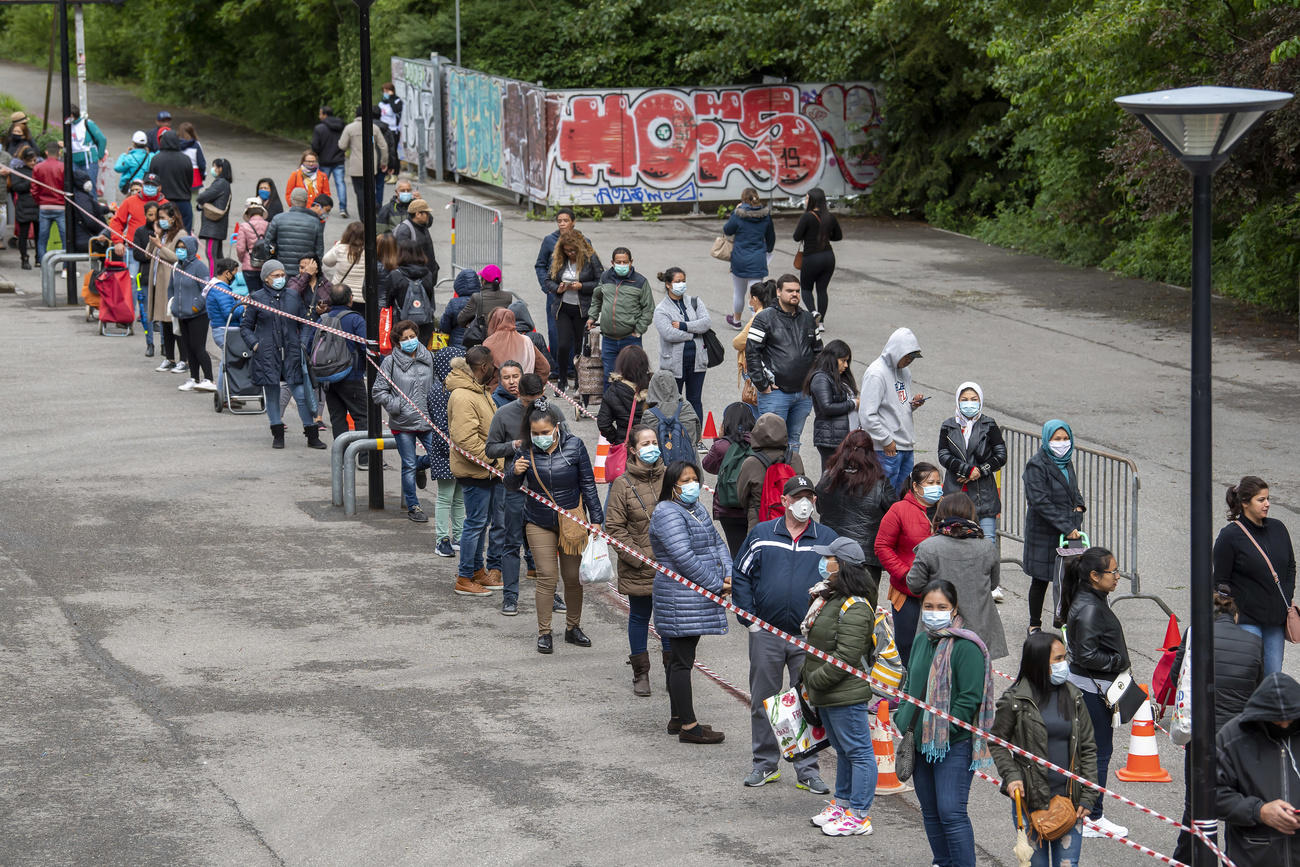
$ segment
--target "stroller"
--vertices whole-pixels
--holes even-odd
[[[108,259],[104,262],[103,270],[94,276],[92,283],[93,290],[99,293],[99,332],[101,336],[127,337],[132,335],[136,314],[133,282],[126,263],[115,259]]]
[[[253,352],[245,342],[239,329],[231,325],[236,308],[229,314],[225,323],[224,341],[217,387],[213,394],[214,412],[221,413],[225,408],[234,414],[259,414],[266,412],[264,390],[252,382]],[[257,409],[248,409],[244,407],[257,403]]]

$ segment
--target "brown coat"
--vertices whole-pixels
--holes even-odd
[[[445,387],[449,393],[447,410],[450,436],[454,443],[480,460],[500,469],[502,462],[498,459],[491,459],[486,456],[485,448],[490,426],[495,410],[495,405],[490,396],[489,388],[477,382],[464,358],[454,358],[451,362],[451,369],[445,381]],[[457,478],[488,479],[491,475],[486,468],[470,460],[453,448],[449,456],[452,475]]]
[[[752,530],[759,522],[763,483],[769,463],[783,460],[788,446],[787,426],[781,417],[768,412],[758,418],[750,435],[750,445],[754,452],[765,456],[769,462],[766,466],[755,454],[746,458],[741,465],[737,478],[737,493],[741,506],[746,512],[748,520],[748,529]],[[804,474],[804,467],[798,452],[791,452],[790,465],[797,474]]]
[[[152,272],[149,295],[148,314],[151,321],[157,322],[170,321],[169,292],[173,270],[162,262],[175,265],[178,260],[174,252],[181,244],[181,240],[186,234],[182,228],[168,243],[165,238],[161,244],[156,237],[151,237],[146,252],[159,258],[150,260]]]
[[[666,467],[661,460],[651,467],[629,452],[626,472],[612,483],[606,504],[605,529],[610,536],[653,559],[649,530],[651,514],[658,500]],[[616,548],[618,555],[618,591],[630,596],[651,596],[656,570]]]

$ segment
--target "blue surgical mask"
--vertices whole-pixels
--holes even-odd
[[[277,291],[283,289],[286,283],[286,278],[282,276],[274,279],[270,282],[271,288]]]
[[[837,574],[829,571],[828,565],[829,561],[827,557],[824,556],[820,558],[818,568],[819,574],[822,580],[829,581],[833,574]]]
[[[698,499],[701,487],[698,481],[686,482],[680,486],[680,491],[679,498],[682,503],[688,505],[693,505]]]
[[[1069,662],[1063,661],[1051,664],[1050,680],[1052,684],[1060,686],[1067,681],[1069,673]]]
[[[409,354],[414,353],[420,344],[418,338],[410,338],[399,342],[399,346],[401,350]]]
[[[617,276],[624,277],[629,276],[631,269],[631,264],[614,264],[613,267],[614,272]]]
[[[399,202],[404,203],[408,203],[412,201],[413,197],[413,193],[409,192],[400,192],[397,197]]]
[[[638,456],[643,463],[650,464],[655,464],[659,459],[662,453],[658,445],[648,445],[641,447],[638,451]]]
[[[686,291],[686,283],[683,281],[669,284],[668,290],[673,296],[680,297],[684,295]]]
[[[175,254],[178,260],[184,262],[188,257],[188,250],[183,246],[175,249]]]
[[[980,411],[980,403],[977,401],[961,401],[959,404],[960,413],[967,418],[974,418]]]
[[[941,485],[927,485],[923,487],[923,498],[925,502],[933,504],[938,502],[942,496],[943,490]]]
[[[151,197],[158,194],[159,188],[155,185],[144,185],[142,189],[144,196]]]
[[[269,200],[270,196],[270,190],[258,190],[258,197],[264,201]]]
[[[163,218],[158,220],[158,225],[162,230],[166,231],[171,228],[171,221],[167,219]]]
[[[952,611],[923,610],[921,613],[922,624],[926,629],[931,631],[943,629],[951,626],[952,620]]]
[[[535,435],[531,435],[531,441],[535,447],[544,450],[549,450],[555,442],[555,438],[554,434]]]

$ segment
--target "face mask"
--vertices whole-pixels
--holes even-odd
[[[220,173],[217,167],[214,166],[210,168],[209,173],[212,177],[218,177]]]
[[[942,496],[942,485],[928,485],[923,487],[923,498],[925,502],[933,504],[938,502]]]
[[[176,249],[175,254],[178,260],[184,262],[188,257],[188,253],[187,248],[181,247]]]
[[[822,580],[829,581],[835,573],[830,572],[828,566],[829,559],[823,556],[819,561],[818,571]]]
[[[668,290],[672,295],[680,297],[686,293],[686,283],[683,281],[670,284]]]
[[[404,203],[409,203],[413,198],[413,194],[409,192],[402,192],[398,194],[398,198],[399,202]]]
[[[302,167],[303,174],[310,176],[315,174],[317,170],[318,166],[309,166],[304,164]]]
[[[382,97],[382,102],[389,102],[393,99],[393,94],[388,93],[384,93]]]
[[[278,291],[284,288],[286,282],[286,278],[282,276],[283,277],[274,278],[270,284],[271,288]]]
[[[554,443],[555,439],[554,434],[546,434],[544,435],[532,435],[531,440],[534,446],[543,450],[549,450]]]
[[[1049,447],[1051,451],[1056,457],[1063,458],[1069,453],[1072,447],[1072,443],[1069,439],[1065,441],[1053,441],[1049,442]]]
[[[1068,661],[1063,661],[1051,664],[1050,680],[1053,685],[1062,685],[1067,681],[1069,672],[1069,665]]]
[[[616,264],[612,267],[617,276],[624,277],[629,275],[631,270],[630,264]]]
[[[951,626],[952,620],[952,611],[947,611],[922,610],[921,615],[921,619],[924,626],[927,630],[933,631],[942,629]]]
[[[656,445],[650,445],[639,448],[638,455],[642,462],[649,464],[654,464],[660,459],[661,452],[660,448]]]
[[[793,515],[798,522],[805,522],[810,518],[813,510],[813,501],[809,498],[799,498],[788,509],[789,513]]]
[[[160,219],[157,221],[159,227],[165,231],[171,229],[171,224],[170,220],[166,219]]]
[[[264,201],[269,200],[270,196],[270,190],[258,190],[258,197]]]
[[[418,338],[412,338],[410,339],[399,341],[400,348],[405,352],[409,354],[415,352],[419,345],[419,341]]]
[[[959,405],[960,412],[967,418],[974,418],[980,411],[980,403],[977,401],[962,401]]]
[[[693,481],[681,484],[679,498],[683,504],[690,505],[694,504],[698,499],[701,487],[698,481]]]
[[[150,197],[157,195],[158,191],[158,187],[153,185],[145,185],[142,189],[143,195]]]

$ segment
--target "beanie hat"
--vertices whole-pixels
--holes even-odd
[[[263,263],[260,273],[261,277],[264,282],[268,282],[272,272],[279,270],[285,270],[283,265],[278,259],[270,259]]]

